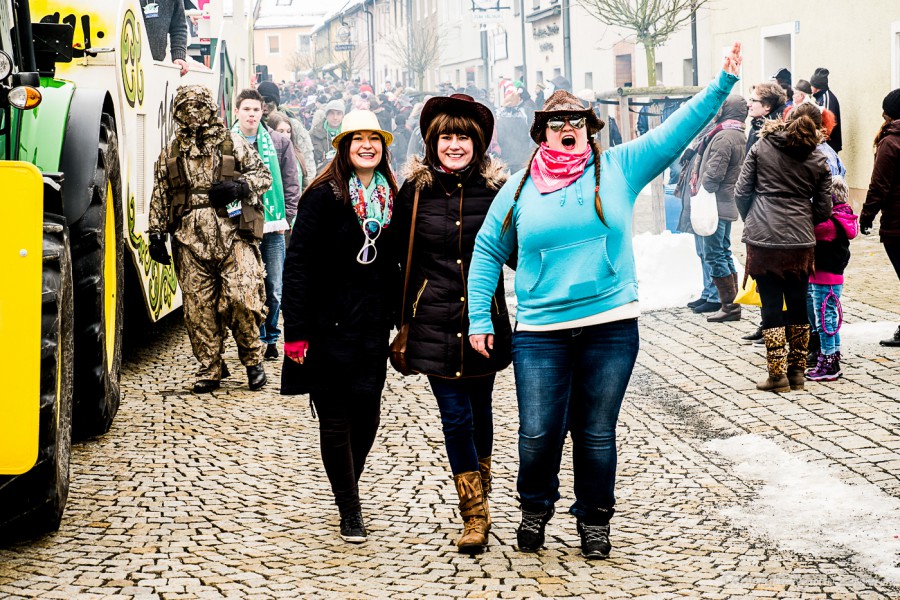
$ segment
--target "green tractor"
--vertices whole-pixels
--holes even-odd
[[[177,66],[151,59],[138,0],[0,0],[0,187],[7,195],[8,212],[0,227],[0,267],[10,278],[0,293],[0,379],[5,387],[0,402],[0,543],[13,537],[32,536],[59,528],[68,493],[70,442],[106,434],[119,408],[126,276],[130,283],[129,292],[151,322],[179,308],[181,297],[172,268],[149,260],[146,226],[155,159],[172,130],[171,105],[178,84],[201,83],[215,92],[225,119],[236,84],[249,85],[249,74],[236,74],[230,64],[223,40],[228,24],[221,25],[208,56],[213,68],[198,64],[182,79]],[[247,26],[241,0],[235,0],[240,9],[239,30]]]

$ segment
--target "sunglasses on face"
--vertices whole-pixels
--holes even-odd
[[[575,117],[573,118],[561,118],[548,120],[547,125],[552,131],[557,132],[561,131],[567,122],[573,129],[581,129],[585,127],[586,123],[586,117]]]

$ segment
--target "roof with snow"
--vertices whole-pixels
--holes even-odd
[[[307,0],[262,0],[259,15],[255,23],[255,29],[263,29],[311,27],[321,23],[327,11],[317,8],[310,7],[311,2]]]
[[[313,31],[314,33],[319,31],[325,27],[329,23],[342,14],[351,13],[360,8],[364,4],[366,0],[346,0],[339,9],[331,11],[318,21]]]

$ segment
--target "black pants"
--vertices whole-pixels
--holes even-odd
[[[894,268],[899,279],[900,277],[900,240],[888,242],[883,243],[886,252]]]
[[[357,392],[347,391],[312,391],[311,398],[318,414],[320,434],[320,445],[323,464],[331,485],[336,504],[343,516],[360,510],[358,483],[364,469],[366,458],[373,445],[380,422],[380,412],[381,390],[374,393],[370,391]]]
[[[761,317],[763,329],[782,327],[788,325],[809,325],[806,300],[809,279],[797,277],[780,277],[772,275],[762,275],[756,278],[757,287],[761,300]],[[782,311],[785,304],[788,310]]]

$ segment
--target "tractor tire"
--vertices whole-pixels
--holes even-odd
[[[40,412],[38,459],[34,467],[22,475],[0,477],[0,541],[33,537],[59,529],[69,490],[69,467],[72,433],[73,345],[73,284],[68,236],[63,216],[47,215],[44,223],[41,335]]]
[[[75,285],[75,349],[73,435],[76,440],[102,435],[110,429],[120,403],[120,378],[122,355],[122,327],[124,315],[124,261],[122,191],[115,126],[111,116],[103,114],[93,184],[91,203],[84,215],[71,226],[73,273]]]

